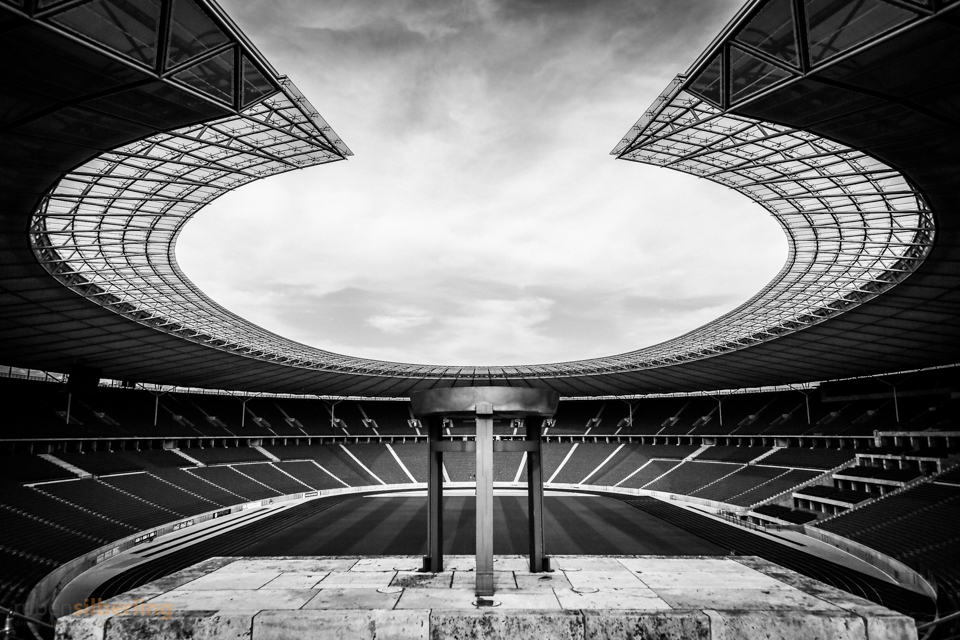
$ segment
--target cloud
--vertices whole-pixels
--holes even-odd
[[[178,242],[177,257],[189,277],[224,306],[282,335],[331,351],[401,361],[458,364],[534,363],[609,355],[660,342],[695,328],[744,302],[778,272],[786,255],[786,242],[778,225],[755,203],[718,185],[671,171],[610,159],[609,151],[671,78],[695,58],[738,7],[739,1],[658,0],[602,2],[377,0],[364,3],[296,0],[256,3],[226,0],[225,9],[279,70],[290,75],[357,155],[348,161],[271,177],[219,198],[186,226]]]

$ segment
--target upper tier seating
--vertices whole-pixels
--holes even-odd
[[[287,474],[271,463],[253,463],[249,464],[235,465],[234,469],[284,495],[301,493],[315,488]]]
[[[758,485],[754,488],[729,498],[724,501],[739,506],[748,507],[771,499],[817,477],[820,473],[813,471],[798,469],[791,469],[785,474],[777,476],[773,479]],[[782,471],[785,470],[777,466],[776,470]]]
[[[427,482],[428,469],[427,470],[428,459],[427,444],[422,442],[415,443],[394,443],[390,445],[409,472],[413,475],[417,482],[423,483]]]
[[[170,483],[148,473],[137,473],[103,478],[102,482],[183,516],[190,516],[216,509],[219,505],[205,498],[192,494],[180,487]]]
[[[827,470],[835,468],[855,458],[856,452],[852,450],[818,449],[785,448],[776,451],[762,460],[763,465]]]
[[[688,495],[692,495],[698,490],[716,481],[741,469],[741,465],[726,463],[688,461],[683,463],[664,476],[640,488],[655,491],[661,491]]]
[[[697,456],[697,460],[745,463],[749,462],[768,452],[769,448],[758,447],[716,446],[711,446]]]
[[[817,515],[804,511],[791,509],[783,506],[770,504],[771,505],[762,505],[753,510],[757,513],[795,524],[804,524],[817,519]]]
[[[36,488],[44,493],[129,525],[139,530],[144,530],[177,519],[182,515],[129,495],[118,489],[101,481],[93,479],[84,479],[46,484]]]
[[[786,474],[789,470],[779,468],[758,466],[743,466],[733,474],[714,483],[694,491],[691,495],[700,498],[725,502],[734,497],[740,495],[765,483]]]
[[[386,484],[396,484],[409,483],[410,479],[397,462],[394,456],[385,444],[375,443],[377,444],[368,444],[352,445],[348,447],[348,451],[352,454],[378,478]]]
[[[676,459],[682,459],[695,452],[699,447],[693,446],[626,444],[614,458],[609,461],[593,476],[589,479],[588,484],[603,486],[615,486],[650,460],[655,458]]]
[[[661,476],[671,471],[682,462],[678,460],[662,460],[652,459],[637,470],[629,475],[617,485],[626,488],[640,488],[652,482]]]
[[[265,462],[270,460],[254,447],[214,447],[212,448],[192,448],[182,450],[185,454],[207,465],[222,464],[226,464],[238,462]]]
[[[20,455],[0,456],[0,480],[26,483],[75,478],[76,474],[37,455],[22,454]]]
[[[249,500],[261,500],[278,496],[281,492],[264,485],[240,472],[237,468],[228,466],[216,466],[214,467],[195,468],[185,471],[198,477],[209,481]]]
[[[567,462],[553,478],[553,482],[559,483],[578,484],[582,481],[608,457],[621,446],[617,444],[579,444]]]
[[[374,478],[360,467],[343,449],[340,445],[321,445],[317,446],[297,445],[290,445],[286,446],[268,446],[263,448],[282,460],[315,460],[319,465],[350,486],[364,486],[378,484]]]

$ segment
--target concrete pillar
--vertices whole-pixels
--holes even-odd
[[[443,420],[439,417],[431,417],[427,419],[428,443],[428,555],[424,559],[424,569],[433,572],[439,572],[443,570],[443,547],[442,504],[443,498],[442,451],[433,448],[441,439]]]
[[[418,418],[427,418],[429,437],[428,500],[428,556],[424,558],[424,570],[442,572],[442,451],[477,451],[477,530],[476,592],[479,597],[478,606],[490,604],[482,597],[494,594],[493,573],[493,424],[495,419],[527,418],[529,425],[526,442],[496,442],[497,451],[525,451],[528,455],[528,477],[530,500],[531,571],[549,570],[543,552],[541,444],[540,421],[555,414],[559,398],[556,392],[537,389],[506,387],[454,387],[418,392],[411,395],[412,413]],[[452,417],[475,418],[477,427],[475,442],[443,440],[443,420]]]
[[[493,404],[478,402],[476,406],[476,578],[476,595],[481,596],[494,595],[493,555]]]
[[[543,488],[541,442],[541,429],[542,419],[530,417],[526,421],[526,441],[531,444],[531,448],[527,451],[528,513],[529,523],[529,537],[530,571],[535,573],[550,569],[545,564],[543,540]]]

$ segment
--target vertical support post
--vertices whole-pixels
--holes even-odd
[[[426,419],[428,435],[428,476],[427,480],[428,498],[428,556],[424,558],[424,569],[434,573],[443,571],[443,542],[442,519],[443,486],[442,463],[442,452],[434,449],[434,444],[440,441],[443,421],[441,417],[431,417]]]
[[[476,407],[476,580],[476,596],[489,596],[494,594],[493,548],[493,406],[489,403],[477,402]]]
[[[156,427],[158,422],[159,397],[159,394],[155,394],[155,408],[154,413],[153,426]]]
[[[895,418],[896,424],[900,422],[898,403],[897,390],[896,385],[892,385],[893,389],[893,397],[895,413]]]
[[[541,437],[542,419],[531,416],[526,418],[526,440],[534,444],[532,449],[527,452],[528,511],[529,537],[530,571],[534,573],[549,570],[544,558],[543,537],[543,506],[542,501],[543,495],[541,455]]]
[[[68,399],[66,411],[65,424],[69,425],[71,416],[72,392],[68,392]]]

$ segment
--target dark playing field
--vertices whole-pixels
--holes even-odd
[[[242,555],[251,556],[285,555],[421,555],[426,553],[427,497],[396,497],[357,497],[270,535],[243,550]],[[617,555],[630,554],[681,555],[725,555],[724,550],[680,528],[617,500],[601,497],[546,496],[544,502],[545,551],[549,554]],[[526,496],[495,496],[494,553],[503,555],[528,553]],[[444,549],[446,554],[475,554],[475,498],[450,496],[444,499]]]

